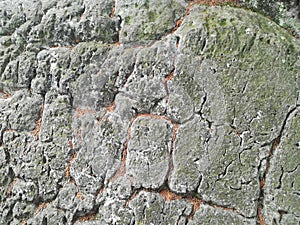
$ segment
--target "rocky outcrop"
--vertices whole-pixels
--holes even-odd
[[[111,224],[261,224],[296,224],[300,222],[299,187],[300,97],[299,73],[300,69],[299,40],[267,18],[249,10],[225,6],[208,6],[186,2],[182,0],[167,0],[160,4],[154,1],[141,0],[127,1],[45,1],[21,0],[14,2],[5,0],[0,3],[0,44],[0,123],[0,224],[21,224],[25,225],[52,224],[100,225]]]

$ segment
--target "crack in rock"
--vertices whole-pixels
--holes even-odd
[[[270,149],[269,154],[265,160],[265,170],[261,178],[260,177],[261,188],[259,200],[258,211],[258,219],[260,224],[267,224],[269,221],[268,215],[266,213],[266,209],[263,208],[266,207],[265,200],[271,197],[265,194],[266,190],[266,182],[268,182],[274,171],[275,164],[274,159],[278,151],[281,150],[277,148],[282,148],[282,139],[288,138],[285,134],[287,129],[291,129],[288,123],[295,118],[299,110],[298,105],[288,112],[283,122],[279,135],[273,140],[272,145]],[[275,173],[278,177],[278,184],[274,184],[274,190],[280,190],[287,184],[283,181],[284,177],[284,167],[279,164],[279,171]],[[288,211],[280,209],[277,210],[280,215],[278,221],[281,222],[284,214],[288,214]],[[298,167],[296,165],[294,172]],[[266,219],[267,216],[267,221]],[[273,219],[276,220],[278,219]]]
[[[120,1],[114,0],[101,1],[67,0],[63,1],[3,0],[0,5],[0,175],[0,224],[14,225],[63,224],[87,225],[164,224],[190,225],[203,224],[298,224],[300,216],[298,182],[300,168],[298,151],[300,142],[299,95],[299,82],[300,48],[299,41],[263,15],[241,8],[247,5],[245,1],[225,0],[167,0],[162,2],[143,0]],[[287,5],[280,13],[290,12],[290,3],[282,3]],[[275,4],[272,10],[279,10]]]

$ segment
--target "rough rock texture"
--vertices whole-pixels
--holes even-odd
[[[0,223],[4,225],[74,224],[78,225],[173,224],[183,225],[204,224],[300,224],[299,152],[300,140],[300,42],[270,19],[249,10],[224,6],[210,7],[182,0],[168,0],[159,5],[156,1],[138,0],[132,1],[36,0],[2,0],[0,6]]]
[[[281,26],[288,29],[295,35],[299,37],[300,37],[300,4],[299,0],[237,0],[238,3],[245,7],[248,7],[254,10],[257,10],[262,13],[270,17]]]

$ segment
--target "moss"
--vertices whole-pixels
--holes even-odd
[[[126,17],[125,18],[125,23],[129,25],[131,25],[133,21],[132,17],[128,16]]]
[[[149,22],[155,22],[157,20],[158,16],[158,14],[154,11],[150,11],[148,14]]]
[[[226,26],[227,24],[227,19],[221,19],[219,20],[218,21],[221,26]]]

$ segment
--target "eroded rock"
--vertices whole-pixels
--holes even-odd
[[[0,171],[0,224],[71,224],[82,225],[111,224],[231,224],[299,224],[299,153],[299,79],[300,61],[299,41],[269,19],[248,10],[230,7],[210,7],[179,0],[169,0],[159,4],[154,1],[107,1],[100,3],[96,1],[42,1],[22,0],[13,2],[4,0],[0,5]]]

